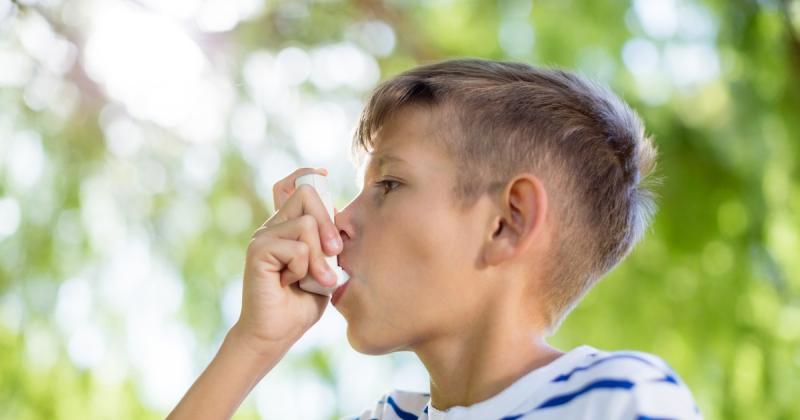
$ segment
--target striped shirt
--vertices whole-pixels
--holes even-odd
[[[576,348],[544,366],[531,371],[494,396],[469,406],[455,406],[443,411],[432,407],[429,393],[394,390],[385,394],[371,409],[367,409],[357,416],[353,415],[341,418],[351,420],[434,420],[443,419],[474,420],[502,420],[633,419],[638,420],[703,419],[688,388],[667,363],[655,355],[633,351],[604,352],[585,345]]]

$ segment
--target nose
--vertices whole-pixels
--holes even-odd
[[[348,240],[354,236],[353,216],[354,210],[354,204],[356,201],[355,199],[348,203],[343,210],[334,209],[334,223],[337,228],[346,247]]]

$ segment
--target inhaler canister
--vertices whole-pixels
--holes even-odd
[[[337,256],[325,256],[326,261],[336,275],[337,279],[336,285],[332,287],[324,287],[315,279],[309,275],[300,281],[300,288],[304,290],[326,296],[330,296],[337,287],[343,285],[349,278],[348,274],[338,265]],[[311,185],[316,191],[320,197],[331,219],[334,220],[334,216],[331,195],[327,183],[327,179],[325,176],[315,173],[300,176],[295,181],[295,188],[305,184]]]

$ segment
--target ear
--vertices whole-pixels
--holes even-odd
[[[537,240],[543,238],[544,224],[548,206],[547,194],[543,184],[537,177],[526,173],[513,178],[498,199],[498,208],[500,213],[492,222],[490,235],[484,254],[485,262],[489,265],[496,265],[524,253],[530,248],[535,245]]]

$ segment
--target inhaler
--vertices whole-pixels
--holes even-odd
[[[325,257],[326,262],[336,275],[337,283],[331,287],[324,287],[315,279],[309,275],[302,279],[299,284],[300,288],[306,291],[326,296],[330,296],[336,288],[347,282],[349,276],[342,268],[338,266],[337,256],[326,256]],[[331,219],[334,219],[333,209],[330,191],[329,191],[326,177],[316,173],[299,176],[295,181],[295,188],[305,184],[311,185],[315,190],[321,199]]]

